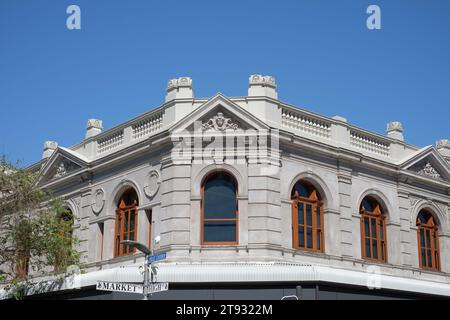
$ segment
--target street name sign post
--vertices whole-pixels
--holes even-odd
[[[143,286],[138,284],[126,283],[112,282],[102,281],[98,281],[96,287],[97,290],[110,291],[120,292],[135,293],[142,294],[143,292]]]

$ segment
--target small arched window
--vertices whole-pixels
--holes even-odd
[[[121,241],[126,240],[136,240],[137,227],[138,197],[136,191],[133,189],[129,189],[123,193],[118,202],[118,206],[116,212],[115,237],[115,248],[114,255],[115,257],[130,254],[134,252],[134,249],[130,246],[121,244]]]
[[[319,192],[313,185],[306,181],[301,180],[296,183],[291,194],[293,226],[293,247],[298,249],[323,252],[324,247],[323,234],[323,203]]]
[[[206,178],[202,186],[201,215],[201,240],[202,244],[238,244],[238,211],[237,184],[234,178],[230,175],[224,172],[217,172]]]
[[[385,214],[382,207],[378,201],[371,197],[368,196],[363,199],[360,206],[361,227],[362,257],[365,259],[383,262],[387,262],[386,237],[386,231]]]
[[[60,231],[61,232],[68,232],[72,237],[73,231],[74,217],[72,212],[69,208],[65,208],[59,215]]]
[[[420,268],[437,271],[440,271],[440,261],[439,244],[438,225],[435,220],[432,214],[425,210],[421,210],[418,215],[416,220],[418,241],[419,259]]]

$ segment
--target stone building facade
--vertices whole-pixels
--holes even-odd
[[[150,246],[152,238],[159,235],[161,239],[155,250],[167,252],[167,259],[159,263],[158,281],[169,281],[171,290],[153,297],[183,299],[220,297],[273,298],[294,295],[300,298],[350,298],[450,296],[450,142],[444,139],[431,146],[420,148],[404,142],[402,123],[390,122],[385,136],[351,125],[343,116],[325,117],[278,100],[275,79],[269,76],[252,75],[249,80],[248,97],[227,97],[219,93],[209,98],[194,98],[192,79],[184,77],[169,81],[165,102],[159,107],[106,131],[102,131],[102,120],[88,120],[85,140],[69,148],[60,146],[55,142],[45,142],[42,160],[30,168],[40,172],[39,185],[64,198],[75,218],[74,233],[80,240],[79,246],[85,271],[77,284],[84,294],[72,296],[69,284],[63,285],[57,293],[75,297],[94,298],[140,298],[135,295],[99,295],[92,288],[97,280],[132,282],[143,281],[138,267],[145,261],[141,253],[121,254],[117,246],[119,201],[124,193],[131,190],[137,195],[133,239]],[[234,241],[205,242],[206,235],[220,237],[223,229],[207,225],[203,210],[206,180],[214,173],[224,173],[232,179],[236,189],[236,218],[227,227],[236,225]],[[309,217],[308,201],[314,204],[316,223],[300,221]],[[302,201],[302,191],[311,190],[312,199]],[[432,233],[420,234],[421,226]],[[370,291],[371,283],[380,289]],[[368,221],[361,217],[368,212]],[[419,214],[425,219],[421,225]],[[426,237],[431,236],[433,246]]]

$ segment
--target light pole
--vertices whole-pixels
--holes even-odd
[[[148,300],[149,284],[149,269],[147,261],[149,256],[153,254],[153,250],[151,250],[145,245],[136,241],[130,240],[123,240],[120,244],[131,246],[129,247],[134,247],[145,254],[144,271],[144,275],[143,296],[143,300]],[[152,247],[153,249],[153,244]]]

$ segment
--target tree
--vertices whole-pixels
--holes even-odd
[[[60,273],[70,266],[79,264],[79,255],[75,248],[78,241],[72,234],[73,218],[69,211],[65,208],[61,199],[53,197],[50,193],[39,188],[36,183],[37,179],[37,173],[21,168],[6,161],[4,156],[0,162],[0,281],[9,283],[10,287],[20,288],[15,293],[22,290],[29,279],[35,276],[51,273]]]

